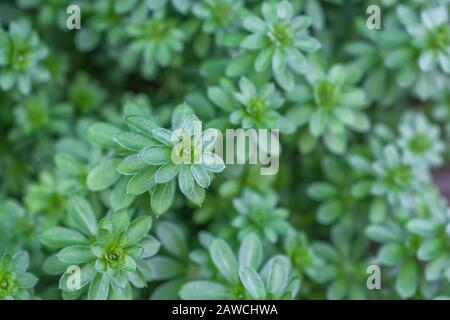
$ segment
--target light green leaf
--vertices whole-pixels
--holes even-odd
[[[83,235],[77,231],[70,229],[62,227],[55,227],[50,229],[45,230],[41,235],[41,241],[47,246],[53,248],[61,248],[72,245],[76,245],[87,244],[87,238]]]
[[[209,87],[207,93],[207,94],[209,98],[215,105],[224,110],[230,112],[236,109],[236,104],[230,96],[230,95],[225,92],[222,88],[218,87]]]
[[[407,261],[401,268],[399,273],[396,279],[395,287],[399,295],[404,299],[412,297],[415,293],[418,285],[418,272],[417,267],[414,261]]]
[[[264,299],[266,294],[264,284],[261,278],[254,269],[245,266],[241,266],[239,270],[239,275],[242,282],[244,286],[253,299],[259,300]]]
[[[156,215],[160,215],[168,210],[171,206],[174,199],[175,191],[175,179],[169,182],[164,184],[157,184],[151,195],[151,206],[153,211]]]
[[[187,239],[185,234],[183,230],[175,224],[171,222],[165,221],[159,224],[156,229],[156,236],[160,239],[162,243],[164,248],[173,255],[181,259],[185,259],[188,254]]]
[[[181,165],[174,164],[171,162],[168,163],[162,166],[156,171],[155,178],[155,182],[159,184],[164,183],[166,183],[173,179],[178,173],[180,169]]]
[[[258,270],[262,262],[263,256],[263,247],[261,241],[257,235],[253,233],[250,233],[243,238],[239,250],[239,265],[252,268]]]
[[[113,139],[115,136],[121,132],[121,130],[107,123],[97,122],[90,126],[87,131],[86,135],[89,140],[100,147],[105,148],[113,148],[117,145]]]
[[[116,142],[122,147],[131,151],[138,151],[145,147],[158,144],[157,141],[148,136],[132,132],[122,132],[115,135],[113,139]]]
[[[150,146],[143,149],[139,152],[139,156],[142,160],[148,164],[153,165],[162,165],[167,163],[171,161],[171,150],[172,149],[167,146]]]
[[[106,300],[108,296],[110,285],[110,278],[109,274],[105,273],[101,274],[97,274],[91,284],[89,288],[88,295],[88,299],[91,300]]]
[[[155,184],[154,176],[156,171],[158,167],[154,166],[151,166],[146,169],[138,173],[130,179],[127,185],[127,193],[134,195],[139,195],[151,189]]]
[[[180,298],[184,300],[224,300],[229,298],[229,293],[227,288],[219,284],[213,282],[207,281],[194,281],[186,283],[180,290],[179,293]]]
[[[148,167],[148,164],[143,161],[137,154],[133,154],[124,158],[117,166],[116,170],[121,174],[126,175],[134,175]]]
[[[238,280],[238,267],[236,259],[231,249],[226,242],[221,239],[215,239],[209,247],[209,251],[214,264],[222,276],[226,279],[228,283],[233,284]]]
[[[122,177],[111,192],[110,199],[111,208],[116,211],[124,209],[130,206],[133,203],[135,196],[127,193],[127,186],[130,180],[126,177]]]
[[[196,182],[203,188],[208,188],[210,183],[210,178],[208,173],[206,169],[201,165],[200,165],[195,164],[190,166],[190,169],[193,176]]]
[[[190,170],[189,166],[182,166],[179,173],[179,185],[180,189],[183,194],[187,195],[192,192],[192,191],[194,187],[194,179]]]
[[[116,171],[116,168],[120,161],[119,159],[105,159],[90,171],[87,177],[86,183],[88,188],[92,191],[98,191],[103,190],[109,187],[117,181],[120,176]]]
[[[132,222],[128,230],[127,235],[128,235],[127,242],[129,244],[133,244],[138,242],[146,235],[147,235],[150,230],[152,223],[152,217],[142,216]]]
[[[90,205],[86,200],[78,196],[74,196],[70,198],[68,203],[69,209],[69,218],[78,228],[80,230],[87,234],[94,235],[96,232],[97,224],[97,220],[95,215]]]
[[[92,252],[90,247],[86,245],[74,245],[63,248],[58,254],[58,258],[65,263],[80,264],[86,263],[95,259],[96,258]]]
[[[125,121],[129,127],[131,129],[138,133],[139,133],[152,137],[152,130],[159,127],[158,126],[158,125],[152,121],[141,116],[137,115],[131,115],[125,117]]]

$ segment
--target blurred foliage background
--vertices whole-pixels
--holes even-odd
[[[290,1],[226,0],[71,0],[9,0],[0,2],[0,256],[0,299],[340,299],[444,299],[450,297],[450,229],[448,176],[450,107],[450,1],[446,0],[294,0]],[[219,165],[213,168],[167,168],[162,172],[149,145],[163,145],[171,131],[198,117],[206,128],[280,128],[281,154],[278,174],[264,177],[258,165]],[[66,8],[73,3],[81,8],[81,30],[68,30]],[[366,267],[375,264],[381,267],[381,290],[368,290]],[[368,6],[375,3],[381,10],[381,30],[367,28]],[[69,264],[81,267],[80,287],[71,288]]]

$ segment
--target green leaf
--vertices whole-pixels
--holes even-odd
[[[372,221],[376,223],[379,223],[383,221],[386,215],[387,209],[387,204],[384,198],[375,198],[372,202],[370,206],[370,210],[369,215]]]
[[[251,34],[243,39],[240,44],[241,47],[250,50],[256,50],[261,49],[267,46],[268,40],[266,36],[264,35],[255,34]]]
[[[284,70],[280,72],[276,72],[274,75],[277,82],[283,89],[287,91],[291,91],[294,89],[295,83],[294,76],[292,72],[288,68],[284,68]]]
[[[13,256],[12,260],[14,268],[16,272],[25,272],[28,268],[30,263],[30,259],[29,254],[25,251],[19,251]]]
[[[146,236],[140,241],[140,245],[143,247],[143,251],[141,255],[142,260],[143,259],[148,258],[153,256],[159,251],[161,244],[157,239],[151,236]]]
[[[407,223],[407,229],[413,233],[424,237],[428,237],[433,236],[436,229],[436,226],[432,223],[431,222],[424,219],[420,219],[416,218],[418,219],[413,219]]]
[[[53,248],[61,248],[72,245],[79,245],[87,243],[87,238],[83,235],[77,231],[70,229],[62,227],[55,227],[44,231],[41,235],[41,241],[47,246]]]
[[[97,122],[89,127],[86,133],[87,138],[93,143],[103,148],[115,148],[116,144],[113,138],[122,131],[121,130],[107,123]]]
[[[246,74],[246,71],[253,67],[252,65],[254,58],[255,57],[251,54],[242,54],[229,62],[228,64],[225,72],[228,77],[235,77],[240,76]]]
[[[32,288],[37,284],[38,280],[38,278],[32,274],[27,272],[26,273],[22,273],[18,275],[16,279],[16,283],[18,287],[24,289],[28,289]]]
[[[389,243],[387,244],[382,246],[379,251],[378,255],[378,259],[384,264],[389,266],[393,266],[397,264],[401,263],[404,258],[404,251],[401,245],[397,243]]]
[[[344,278],[339,278],[336,280],[328,287],[327,292],[327,299],[332,300],[339,300],[344,299],[345,296],[349,289],[348,281]]]
[[[129,128],[133,130],[138,133],[146,135],[150,137],[152,137],[152,133],[153,129],[158,128],[158,125],[152,121],[141,116],[137,115],[131,115],[125,117],[125,121]]]
[[[172,149],[167,146],[150,146],[143,149],[139,152],[139,157],[146,163],[152,165],[162,165],[167,163],[171,161],[171,153]]]
[[[121,287],[114,283],[111,283],[111,287],[113,291],[113,299],[116,300],[132,300],[133,298],[133,293],[131,285],[127,282],[125,286],[125,288],[121,288]]]
[[[324,224],[328,224],[333,223],[338,216],[342,214],[344,209],[340,201],[334,200],[336,201],[328,201],[321,204],[318,209],[317,214],[317,219],[319,223]]]
[[[191,172],[189,168],[189,166],[181,166],[181,168],[179,174],[179,185],[180,189],[183,194],[188,195],[193,190],[194,186],[194,179]]]
[[[124,177],[122,177],[119,181],[114,187],[111,193],[110,198],[110,204],[112,209],[116,211],[124,209],[130,206],[133,203],[135,196],[127,193],[127,187],[129,180],[128,178]]]
[[[229,293],[227,288],[219,284],[213,282],[207,281],[193,281],[189,282],[182,287],[179,292],[179,295],[182,300],[224,300],[229,298]]]
[[[210,179],[209,175],[207,171],[202,165],[194,164],[195,165],[191,165],[190,169],[193,176],[196,182],[203,188],[208,188],[210,183]]]
[[[336,154],[341,154],[346,150],[347,142],[347,137],[345,133],[339,134],[333,133],[332,131],[328,130],[326,132],[324,136],[324,142],[328,149]]]
[[[68,203],[69,209],[69,217],[72,222],[78,227],[80,231],[82,231],[87,234],[93,235],[96,234],[97,220],[93,211],[90,205],[86,200],[78,196],[74,196],[70,198]]]
[[[158,169],[155,175],[155,182],[159,184],[164,183],[166,183],[173,179],[178,173],[180,169],[180,165],[174,164],[171,162],[169,162]]]
[[[115,135],[113,139],[116,142],[121,146],[126,149],[137,152],[138,151],[145,147],[158,144],[157,141],[148,136],[132,132],[122,132]]]
[[[230,95],[225,92],[224,90],[219,87],[209,87],[207,93],[208,96],[211,101],[217,106],[225,111],[230,112],[236,109],[237,107],[235,102]]]
[[[252,268],[258,270],[262,262],[263,256],[263,247],[261,241],[257,235],[253,233],[250,233],[243,238],[239,250],[239,265]]]
[[[92,252],[90,247],[86,245],[74,245],[63,248],[58,254],[58,258],[62,261],[66,263],[77,264],[81,264],[89,262],[96,258]]]
[[[101,274],[97,274],[91,284],[89,288],[88,295],[88,299],[91,300],[106,300],[108,296],[110,285],[110,278],[109,274],[105,273]]]
[[[151,217],[146,216],[142,216],[133,221],[130,226],[127,233],[128,236],[127,241],[128,244],[131,244],[139,242],[145,235],[147,235],[150,230],[152,224],[152,220]]]
[[[43,272],[47,274],[56,276],[61,274],[65,272],[67,267],[67,264],[61,261],[57,256],[57,254],[53,254],[44,260],[42,267]]]
[[[202,157],[202,164],[206,170],[216,173],[218,173],[224,170],[225,169],[225,165],[223,161],[219,156],[214,153],[208,152],[204,152],[203,156]]]
[[[173,279],[182,275],[185,271],[185,267],[180,261],[176,259],[158,255],[145,261],[151,270],[151,275],[149,279],[159,281],[164,280],[168,280]]]
[[[173,112],[171,122],[172,128],[180,128],[184,120],[185,119],[189,117],[194,115],[194,113],[191,107],[186,103],[182,103],[175,108]]]
[[[185,259],[188,254],[187,239],[185,234],[183,230],[175,224],[171,222],[165,221],[159,224],[156,229],[156,234],[162,243],[164,248],[173,255],[181,259]]]
[[[312,136],[317,137],[321,135],[322,135],[326,128],[327,122],[327,117],[324,111],[316,110],[311,117],[309,125],[309,129]]]
[[[233,284],[237,282],[238,278],[238,267],[236,259],[231,249],[226,242],[221,239],[215,239],[209,247],[209,251],[214,264],[222,276],[226,279],[228,283]]]
[[[116,171],[123,175],[134,175],[140,172],[149,166],[148,165],[148,164],[143,161],[137,154],[133,154],[124,158],[117,166]]]
[[[127,188],[127,193],[134,195],[139,195],[151,189],[155,184],[154,176],[157,169],[157,166],[151,166],[146,169],[140,172],[135,175],[128,181]]]
[[[239,275],[242,282],[244,286],[253,299],[260,300],[265,298],[266,294],[264,284],[261,278],[254,269],[245,266],[241,266],[239,270]]]
[[[260,18],[258,16],[250,15],[244,18],[242,26],[247,30],[251,32],[259,33],[263,33],[267,30],[267,26],[265,22]]]
[[[430,239],[425,241],[420,245],[418,249],[417,256],[420,260],[424,261],[428,261],[436,259],[444,250],[446,246],[441,239]]]
[[[119,14],[127,12],[135,5],[136,1],[137,0],[122,0],[124,1],[117,2],[114,4],[114,8],[115,12],[119,13]]]
[[[270,46],[270,47],[267,48],[262,50],[258,55],[255,61],[254,66],[254,67],[257,72],[261,72],[267,70],[271,63],[274,52],[274,48]]]
[[[307,193],[309,197],[313,198],[314,200],[321,201],[325,200],[337,194],[337,191],[335,187],[331,184],[327,182],[318,182],[311,184],[307,189]]]
[[[206,195],[205,189],[200,186],[201,185],[195,184],[191,192],[186,195],[187,198],[196,205],[200,207],[203,203],[205,199]]]
[[[156,128],[152,130],[153,136],[153,137],[161,143],[162,143],[170,147],[177,143],[177,136],[174,134],[169,130],[162,128]]]
[[[87,177],[86,183],[89,190],[94,191],[100,191],[105,189],[111,186],[117,181],[120,176],[116,171],[116,168],[120,161],[119,159],[105,159],[90,171]]]
[[[289,260],[285,257],[279,256],[272,260],[269,268],[267,277],[266,281],[266,285],[267,291],[273,294],[277,297],[279,297],[287,287],[290,268]]]
[[[279,73],[283,72],[286,64],[286,61],[284,52],[280,49],[276,48],[275,52],[272,59],[272,66],[273,70],[275,73]]]
[[[401,268],[399,273],[396,279],[395,287],[399,295],[404,299],[412,297],[415,293],[417,289],[418,283],[418,272],[417,267],[414,261],[407,261]]]
[[[367,236],[371,239],[375,241],[382,242],[392,242],[399,241],[399,234],[398,234],[393,231],[382,225],[370,225],[370,226],[366,228],[365,232]]]
[[[127,272],[131,272],[136,270],[136,263],[134,260],[134,259],[127,255],[128,256],[125,256],[122,267],[123,271]]]
[[[176,188],[175,179],[169,182],[164,184],[157,184],[153,191],[151,195],[151,206],[153,211],[156,215],[160,215],[165,212],[169,209],[173,202]]]

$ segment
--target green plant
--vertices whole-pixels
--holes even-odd
[[[0,2],[0,255],[0,299],[319,299],[450,299],[449,205],[450,139],[450,0],[377,1],[353,0],[101,0],[12,0]],[[72,4],[80,7],[80,28],[67,28],[78,12],[67,10]]]
[[[291,265],[289,259],[284,256],[276,256],[271,258],[261,267],[263,259],[262,243],[258,237],[254,234],[249,234],[242,241],[239,251],[239,259],[237,260],[230,247],[221,239],[214,239],[209,246],[209,252],[212,260],[220,275],[218,282],[206,280],[199,280],[186,283],[180,290],[180,295],[182,299],[288,299],[294,299],[299,289],[300,281],[291,276]]]
[[[70,202],[69,221],[73,228],[55,227],[42,232],[41,240],[45,245],[52,248],[60,249],[56,256],[51,256],[46,263],[47,269],[57,269],[66,266],[75,265],[79,267],[81,275],[80,287],[70,287],[68,282],[71,272],[67,271],[60,277],[59,287],[64,293],[66,298],[76,298],[86,294],[88,299],[105,299],[109,297],[116,299],[129,299],[133,297],[132,286],[139,288],[146,287],[147,270],[142,260],[153,256],[158,251],[160,244],[156,239],[147,235],[151,227],[152,219],[148,217],[140,217],[130,222],[130,214],[126,211],[115,211],[97,223],[96,217],[88,202],[81,198],[73,197]]]
[[[49,75],[47,70],[42,65],[42,60],[48,54],[48,50],[40,44],[39,36],[33,31],[29,22],[25,20],[13,22],[9,25],[8,32],[2,29],[0,31],[0,66],[2,73],[0,80],[0,85],[3,90],[8,90],[16,86],[22,94],[29,94],[31,90],[32,82],[37,81],[44,81],[48,79]]]
[[[24,251],[20,251],[12,256],[8,254],[3,255],[0,260],[0,299],[14,300],[15,299],[25,300],[33,298],[33,288],[36,284],[38,280],[35,276],[27,271],[29,263],[29,255]]]

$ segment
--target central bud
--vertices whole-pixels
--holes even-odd
[[[212,18],[217,24],[222,25],[226,24],[226,23],[230,18],[232,13],[232,9],[228,4],[219,2],[215,4],[215,6],[211,8],[212,16]]]
[[[290,26],[287,24],[278,23],[280,24],[275,24],[271,26],[269,34],[269,37],[275,42],[279,45],[285,45],[292,40],[292,32]]]
[[[421,154],[425,152],[431,147],[432,143],[426,134],[417,134],[409,141],[408,145],[412,152],[416,154]]]
[[[450,25],[448,24],[441,24],[432,34],[431,32],[429,40],[430,42],[430,46],[435,49],[439,49],[446,50],[447,48],[450,44]]]
[[[11,284],[9,280],[11,277],[11,275],[7,273],[0,275],[0,289],[7,290],[10,288]]]
[[[318,81],[314,88],[314,97],[315,101],[318,106],[326,108],[330,108],[334,106],[338,100],[339,92],[339,87],[334,84],[327,81]]]
[[[106,250],[105,255],[105,257],[108,263],[110,264],[114,264],[122,260],[122,253],[120,248],[113,248],[111,249]]]
[[[166,35],[168,31],[167,25],[162,22],[164,21],[154,20],[156,21],[152,21],[148,22],[147,26],[147,30],[149,37],[156,39],[163,39]]]
[[[2,279],[4,280],[1,280],[0,285],[1,288],[3,289],[7,289],[8,287],[8,281],[6,279]]]
[[[179,150],[179,156],[184,164],[193,164],[195,160],[195,148],[192,144],[188,146],[182,146]]]
[[[410,184],[412,179],[412,175],[411,168],[407,165],[401,164],[391,170],[388,177],[390,185],[395,189],[396,188],[401,188]]]
[[[247,113],[254,117],[257,117],[261,115],[266,108],[265,105],[264,101],[263,101],[259,99],[251,99],[248,104],[246,109]]]

